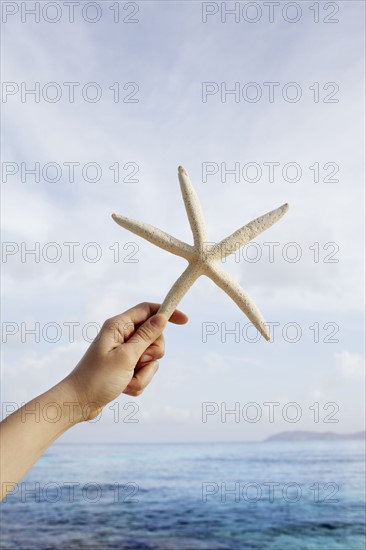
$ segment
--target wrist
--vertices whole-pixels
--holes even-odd
[[[67,428],[79,423],[84,420],[83,415],[83,408],[81,403],[74,383],[71,377],[68,376],[57,384],[53,389],[56,393],[57,397],[57,401],[60,407],[62,420],[66,427]]]
[[[88,421],[97,417],[101,412],[104,405],[91,400],[83,389],[82,385],[74,371],[64,379],[58,384],[60,393],[62,395],[63,407],[62,406],[64,420],[72,425],[77,424],[83,421]]]

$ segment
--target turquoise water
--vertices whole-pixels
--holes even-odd
[[[365,451],[363,442],[340,442],[225,444],[98,445],[53,445],[26,476],[15,494],[9,496],[2,506],[2,526],[1,549],[109,549],[194,550],[198,549],[323,550],[365,550]]]

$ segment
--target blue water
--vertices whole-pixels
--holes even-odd
[[[2,526],[1,549],[141,549],[162,550],[231,549],[288,550],[365,550],[365,451],[363,442],[204,444],[118,445],[53,445],[25,477],[16,494],[10,495],[2,505]]]

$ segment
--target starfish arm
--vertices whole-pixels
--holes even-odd
[[[198,197],[193,187],[187,172],[182,166],[178,166],[178,175],[181,191],[190,225],[193,235],[195,245],[203,246],[201,245],[207,241],[207,233],[203,214]]]
[[[115,222],[126,229],[150,242],[155,245],[167,251],[179,256],[183,257],[189,261],[192,257],[193,247],[179,240],[159,229],[151,225],[129,218],[112,213],[112,217]]]
[[[190,263],[186,269],[176,281],[171,288],[159,309],[158,313],[164,313],[169,319],[172,314],[183,297],[187,292],[196,280],[202,273],[200,267],[193,263]]]
[[[211,265],[209,269],[205,271],[205,274],[212,279],[215,284],[225,291],[245,314],[261,334],[266,340],[270,340],[269,330],[261,313],[254,302],[242,288],[237,281],[217,265]]]
[[[218,243],[214,246],[210,253],[211,258],[215,260],[219,260],[224,258],[234,252],[247,243],[252,240],[258,235],[270,227],[280,219],[288,211],[288,204],[286,203],[280,207],[261,216],[253,220]]]

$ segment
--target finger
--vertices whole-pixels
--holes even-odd
[[[151,381],[158,369],[159,365],[158,361],[153,361],[141,367],[134,375],[132,379],[128,385],[125,389],[123,393],[128,394],[126,395],[136,396],[140,395]]]
[[[123,351],[128,353],[133,361],[137,362],[148,347],[155,342],[162,333],[167,323],[167,319],[165,315],[161,314],[156,314],[145,321],[127,341],[121,348],[123,347]]]
[[[159,304],[146,303],[139,304],[123,313],[110,318],[105,321],[99,334],[97,340],[102,347],[107,351],[113,350],[114,349],[125,342],[136,329],[136,325],[145,321],[159,309]]]
[[[134,324],[121,316],[111,318],[106,320],[103,324],[100,332],[94,342],[98,345],[102,347],[105,351],[109,351],[124,343],[128,333],[132,333],[134,330]]]
[[[187,323],[189,319],[188,316],[179,310],[175,310],[169,319],[169,322],[180,325],[185,324]]]
[[[135,324],[142,323],[157,312],[160,306],[159,304],[147,302],[143,302],[136,305],[126,311],[122,316],[125,316]]]
[[[143,363],[148,362],[154,360],[160,359],[164,356],[165,352],[165,345],[164,336],[162,335],[157,338],[157,339],[152,345],[148,347],[140,358],[138,363]]]
[[[147,302],[143,302],[131,308],[125,312],[110,319],[111,321],[124,322],[130,321],[136,325],[145,321],[150,317],[158,312],[161,304]],[[179,310],[175,310],[171,316],[169,321],[175,324],[184,324],[188,321],[188,317],[184,313]]]
[[[188,317],[184,313],[179,310],[175,310],[169,320],[169,322],[176,324],[182,325],[187,323],[188,321]],[[125,340],[127,340],[130,336],[142,323],[134,323],[135,329],[132,329],[132,321],[129,325],[125,323],[126,329]],[[159,306],[159,304],[155,304],[153,305]]]
[[[161,304],[147,302],[143,302],[126,311],[123,315],[129,318],[134,324],[138,324],[143,322],[153,315],[157,313],[159,308]],[[184,313],[179,310],[175,310],[169,319],[169,321],[175,324],[184,324],[188,321],[188,317]]]
[[[136,327],[144,322],[158,311],[160,304],[145,302],[135,306],[123,313],[106,320],[102,327],[102,329],[97,338],[100,343],[107,351],[111,350],[124,343],[135,331]],[[182,311],[176,310],[168,320],[176,324],[185,324],[189,319]]]

